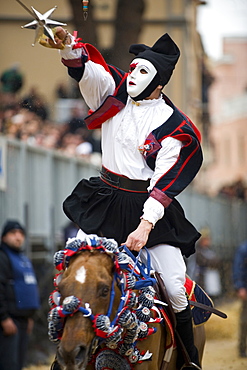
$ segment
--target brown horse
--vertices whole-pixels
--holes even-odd
[[[148,325],[144,321],[138,331],[136,326],[140,321],[135,314],[142,305],[151,307],[156,300],[153,288],[143,287],[142,284],[145,279],[141,276],[138,283],[138,275],[141,275],[138,265],[129,263],[129,257],[119,251],[115,244],[110,241],[110,248],[115,248],[114,253],[108,251],[109,241],[107,248],[103,247],[101,242],[97,242],[95,246],[90,246],[91,242],[83,242],[76,240],[65,248],[65,253],[56,252],[60,255],[55,259],[57,267],[64,270],[58,283],[57,288],[61,296],[60,301],[55,303],[50,315],[49,331],[50,339],[58,343],[56,361],[59,365],[53,368],[60,368],[64,370],[115,369],[158,370],[163,369],[176,370],[176,349],[172,342],[172,335],[167,335],[167,326],[160,323],[163,319],[155,311],[151,318],[144,318]],[[195,340],[201,359],[205,341],[204,325],[195,328]],[[152,303],[141,303],[132,291],[132,287],[143,293],[150,289],[144,300],[148,299]],[[126,266],[131,266],[132,274],[125,274]],[[133,280],[138,284],[133,286],[130,278],[136,276]],[[144,315],[151,310],[144,307]],[[128,324],[120,317],[126,317]],[[145,331],[150,326],[149,333]],[[140,336],[142,329],[144,334]],[[165,349],[170,346],[170,350]]]

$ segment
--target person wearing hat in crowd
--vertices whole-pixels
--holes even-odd
[[[16,220],[8,220],[3,227],[1,236],[0,253],[0,370],[20,370],[23,368],[26,356],[28,343],[28,337],[32,330],[33,326],[33,316],[35,312],[39,307],[39,296],[36,278],[31,262],[24,254],[22,249],[25,239],[25,228]]]
[[[56,27],[55,43],[47,39],[49,46],[60,49],[63,64],[68,67],[68,74],[78,82],[82,96],[90,109],[90,115],[84,119],[89,129],[102,128],[102,169],[99,177],[81,180],[64,202],[63,206],[65,214],[81,228],[77,236],[82,239],[84,234],[96,234],[115,239],[120,244],[126,244],[129,249],[136,252],[142,251],[141,258],[145,259],[145,245],[150,252],[153,268],[160,273],[166,287],[177,320],[177,331],[183,341],[191,360],[190,368],[200,368],[197,350],[194,344],[190,306],[186,298],[184,285],[186,269],[183,257],[195,253],[195,243],[201,235],[185,217],[184,212],[175,196],[186,188],[196,175],[202,163],[202,156],[199,131],[187,116],[176,107],[161,91],[169,81],[180,55],[179,48],[167,33],[161,36],[152,47],[141,44],[131,45],[129,50],[134,56],[128,73],[106,63],[99,51],[92,45],[80,42],[61,27]],[[180,367],[184,364],[180,355]]]

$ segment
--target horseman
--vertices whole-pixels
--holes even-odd
[[[84,119],[89,129],[101,128],[102,138],[102,169],[99,176],[81,180],[63,204],[65,214],[81,228],[77,236],[82,239],[84,234],[92,233],[114,239],[120,244],[126,244],[131,251],[140,252],[141,258],[145,261],[144,245],[149,249],[153,269],[161,275],[175,313],[177,325],[176,329],[184,344],[191,360],[190,366],[185,369],[199,368],[198,352],[194,344],[191,313],[184,287],[186,270],[183,255],[188,257],[195,252],[195,243],[201,235],[185,217],[184,211],[175,197],[187,187],[197,174],[202,163],[202,153],[200,143],[200,133],[188,117],[176,107],[162,91],[170,79],[180,55],[179,48],[167,33],[161,36],[152,47],[141,44],[131,45],[129,50],[134,56],[128,74],[106,63],[99,51],[89,44],[81,42],[62,28],[56,27],[55,42],[47,40],[51,47],[60,49],[63,64],[68,67],[68,74],[77,81],[82,95],[90,110],[90,115]],[[179,361],[179,368],[184,364],[181,355]]]

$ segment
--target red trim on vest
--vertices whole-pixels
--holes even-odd
[[[127,77],[129,74],[127,73],[126,72],[124,76],[123,76],[121,81],[118,86],[115,90],[114,92],[114,96],[116,96],[120,88],[125,81]]]
[[[94,62],[103,66],[105,70],[111,74],[111,72],[107,64],[102,55],[93,45],[86,43],[84,46],[88,54],[89,60],[91,60]]]
[[[191,135],[190,134],[183,131],[183,127],[185,126],[189,126],[188,122],[185,120],[183,120],[181,124],[177,127],[170,133],[169,134],[164,136],[160,138],[159,138],[158,142],[162,142],[165,138],[170,137],[176,138],[176,139],[181,141],[186,142],[186,145],[189,145],[192,141]],[[176,134],[177,131],[181,132],[181,134]]]
[[[113,69],[119,76],[121,79],[123,76],[121,72],[120,74],[120,72],[115,66],[111,65],[111,69]],[[127,74],[128,76],[128,73],[124,73]]]
[[[190,124],[197,137],[199,141],[200,143],[201,141],[201,134],[199,130],[196,126],[186,114],[178,108],[177,108],[188,120],[189,126]]]
[[[183,171],[184,168],[187,164],[197,151],[198,149],[198,145],[197,145],[193,152],[190,154],[184,162],[177,174],[175,178],[165,187],[161,190],[165,192],[166,190],[170,188],[177,179],[182,171]]]
[[[128,75],[128,73],[127,73],[123,76],[122,80],[119,85],[115,90],[113,96],[108,96],[103,104],[95,111],[94,112],[91,108],[88,112],[88,116],[84,119],[87,125],[88,129],[91,129],[100,128],[103,123],[110,118],[111,118],[115,115],[123,108],[124,108],[125,104],[116,98],[114,97],[117,95],[120,88],[125,81]],[[111,105],[109,108],[109,100]],[[93,122],[97,119],[99,121],[95,122]]]
[[[96,129],[101,127],[102,123],[116,115],[116,114],[126,105],[114,97],[109,95],[101,107],[96,110],[93,115],[86,117],[84,120],[89,130],[90,129]]]

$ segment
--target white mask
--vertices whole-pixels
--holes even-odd
[[[136,58],[131,62],[130,67],[130,72],[128,76],[127,77],[127,91],[129,95],[133,98],[137,97],[139,95],[144,91],[154,78],[157,73],[157,71],[153,64],[149,61],[145,59],[140,58]]]

